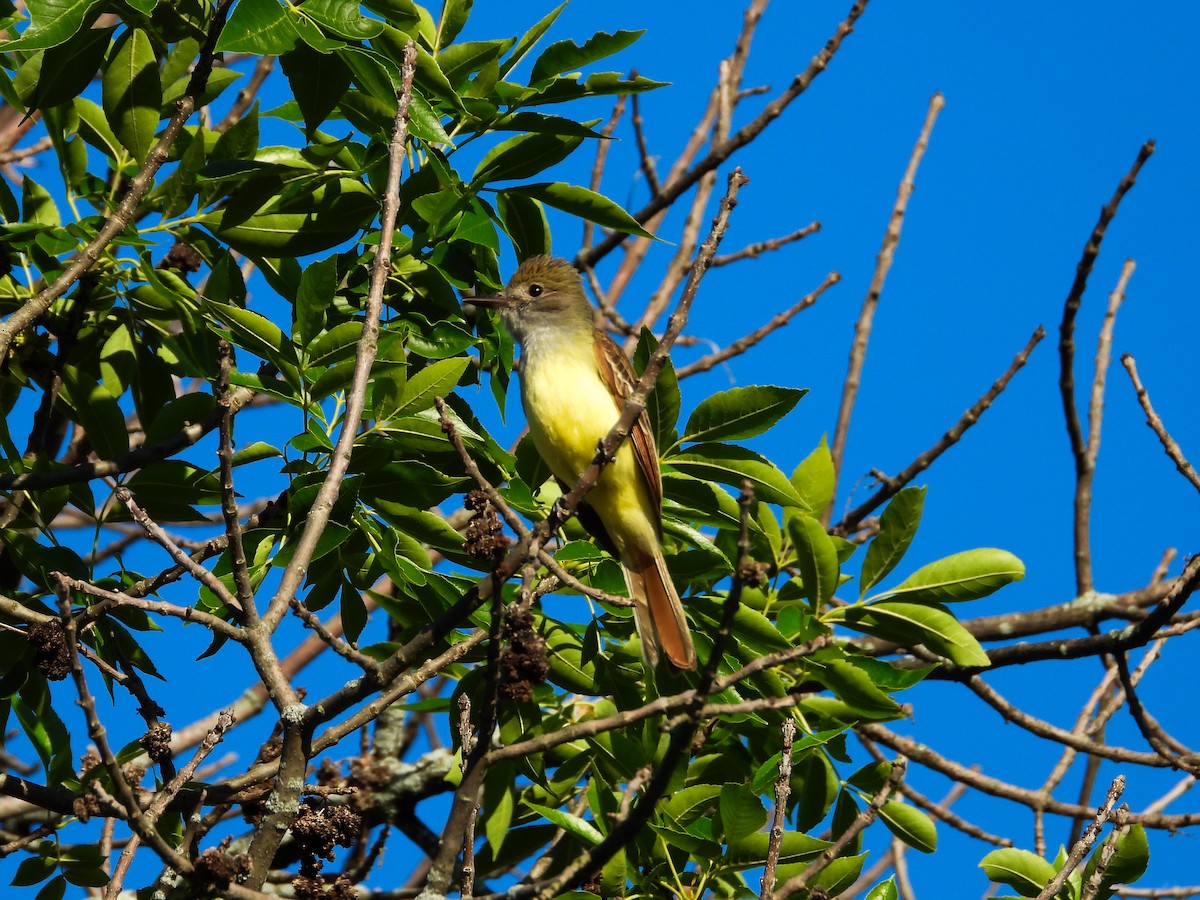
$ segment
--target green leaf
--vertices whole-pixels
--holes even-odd
[[[827,622],[842,622],[848,627],[877,637],[904,645],[924,644],[927,648],[961,666],[984,667],[990,665],[990,659],[977,640],[943,607],[933,604],[908,603],[897,601],[881,601],[868,606],[842,607],[831,611],[824,617]]]
[[[411,374],[405,385],[393,415],[397,417],[403,415],[421,411],[432,406],[436,396],[447,397],[453,389],[471,361],[466,357],[453,357],[448,359],[433,361],[423,368]]]
[[[308,344],[321,330],[325,321],[326,312],[334,303],[337,280],[336,257],[331,257],[306,266],[301,276],[294,309],[295,321],[292,334],[300,344]]]
[[[444,0],[442,14],[438,24],[437,40],[435,50],[451,45],[466,23],[473,5],[473,0]]]
[[[15,873],[10,884],[17,887],[29,886],[40,883],[51,876],[56,869],[55,861],[47,857],[35,856],[22,860]]]
[[[505,62],[500,66],[499,77],[503,78],[522,60],[558,17],[568,4],[569,0],[565,1],[546,15],[520,38],[513,52]]]
[[[301,256],[329,249],[349,239],[371,222],[378,208],[374,193],[355,178],[343,177],[280,196],[270,195],[261,206],[248,212],[240,211],[235,215],[229,206],[204,215],[199,221],[240,252],[273,256]]]
[[[767,459],[745,448],[726,444],[698,444],[681,453],[671,456],[665,461],[687,474],[740,488],[741,482],[747,479],[754,484],[756,495],[760,501],[794,507],[803,507],[802,501],[786,477]]]
[[[72,408],[74,420],[82,426],[94,451],[101,459],[111,460],[129,451],[128,432],[124,415],[115,397],[88,374],[73,366],[66,366],[63,371],[62,400]]]
[[[1054,867],[1044,859],[1029,851],[1013,848],[1003,848],[988,853],[979,864],[991,881],[1013,887],[1023,896],[1035,898],[1056,874]]]
[[[787,524],[788,532],[794,546],[801,575],[804,592],[815,608],[819,608],[832,598],[839,582],[840,570],[836,547],[818,519],[804,513],[788,518]]]
[[[503,141],[489,151],[479,163],[471,180],[471,184],[474,188],[493,181],[520,180],[531,178],[564,159],[583,141],[582,137],[543,133],[530,133],[516,136]]]
[[[484,41],[466,41],[446,47],[437,55],[437,64],[449,83],[459,87],[463,86],[471,75],[484,69],[490,65],[498,76],[497,59],[512,46],[513,39]],[[484,92],[481,96],[486,96],[488,92]]]
[[[807,391],[775,386],[749,386],[730,389],[707,397],[694,410],[685,427],[679,443],[736,440],[757,436],[770,429],[791,410]]]
[[[604,138],[602,134],[591,127],[591,123],[584,123],[563,117],[531,111],[518,111],[504,116],[490,125],[495,130],[505,130],[544,133],[592,138]]]
[[[662,476],[664,495],[664,511],[679,518],[736,531],[740,526],[740,512],[737,502],[728,492],[705,480],[697,479],[679,472],[663,471]],[[756,531],[761,528],[753,517],[750,521],[751,530]]]
[[[894,879],[890,877],[887,881],[875,886],[866,895],[865,900],[898,900],[898,894]]]
[[[231,330],[235,344],[280,367],[297,367],[298,361],[294,345],[278,326],[265,317],[251,310],[207,300],[204,307]]]
[[[79,118],[78,134],[89,144],[109,156],[114,162],[121,155],[122,147],[108,122],[102,109],[92,101],[81,97],[76,97],[73,106]]]
[[[888,694],[875,685],[866,673],[849,662],[841,659],[831,659],[821,663],[821,669],[814,673],[836,696],[859,713],[868,718],[892,718],[900,715],[900,707]]]
[[[921,518],[926,491],[926,487],[906,487],[893,497],[882,514],[878,533],[868,546],[860,577],[860,597],[886,576],[906,553],[914,537]]]
[[[337,54],[317,52],[301,41],[292,50],[280,56],[280,62],[304,119],[307,134],[310,138],[317,127],[324,121],[337,105],[351,84],[352,78],[350,69]]]
[[[550,254],[552,245],[550,228],[543,208],[538,201],[524,195],[499,191],[496,196],[498,213],[503,227],[511,240],[518,260],[523,260],[536,255]]]
[[[242,52],[254,55],[281,55],[291,50],[300,38],[292,19],[277,0],[239,0],[221,32],[216,49],[220,52]]]
[[[756,833],[728,842],[727,850],[722,862],[737,870],[741,870],[761,867],[766,861],[769,837],[767,833]],[[799,832],[789,831],[784,833],[778,860],[779,864],[790,864],[810,860],[828,847],[829,843]]]
[[[724,835],[727,840],[745,837],[759,831],[767,821],[767,812],[759,797],[755,796],[746,784],[726,784],[721,787],[719,806],[721,823]]]
[[[302,14],[312,19],[337,36],[350,41],[367,41],[376,37],[383,31],[384,23],[362,16],[359,0],[307,0],[302,7],[297,7]]]
[[[27,0],[25,6],[31,20],[30,24],[17,39],[0,44],[0,51],[19,50],[29,52],[51,48],[66,42],[83,27],[89,13],[100,0]]]
[[[553,43],[535,61],[529,82],[531,86],[547,83],[555,76],[564,72],[576,70],[590,63],[610,56],[629,46],[642,35],[645,31],[618,31],[612,34],[598,32],[581,46],[570,40]]]
[[[22,221],[26,223],[57,226],[61,223],[58,209],[50,193],[27,175],[22,180]]]
[[[681,406],[681,396],[678,379],[669,355],[664,361],[653,389],[647,399],[646,410],[651,426],[651,430],[658,448],[670,447],[674,440],[675,431]],[[648,327],[643,326],[632,360],[635,372],[640,379],[651,356],[658,346],[658,342]]]
[[[881,809],[879,815],[889,831],[910,847],[924,853],[934,853],[937,847],[937,834],[935,824],[931,818],[921,810],[897,800],[889,800]]]
[[[121,144],[139,164],[148,158],[153,147],[163,99],[158,64],[150,37],[141,29],[130,29],[115,43],[102,83],[102,101],[106,116]]]
[[[103,61],[116,25],[105,28],[82,30],[65,43],[46,51],[37,83],[36,94],[31,103],[42,109],[73,101],[94,78]]]
[[[819,891],[826,897],[838,897],[857,880],[861,873],[868,854],[865,850],[864,852],[854,855],[836,857],[809,882],[813,889],[810,896],[820,896]]]
[[[363,326],[361,321],[354,320],[338,324],[318,338],[308,346],[308,365],[312,367],[322,367],[353,357],[362,336]]]
[[[577,837],[587,845],[593,846],[597,845],[603,841],[603,835],[590,823],[579,817],[561,810],[554,809],[536,804],[524,799],[523,803],[558,827]]]
[[[235,467],[270,458],[280,458],[284,455],[278,448],[261,441],[256,441],[244,447],[239,448],[232,457],[232,465]]]
[[[921,567],[899,585],[880,594],[880,597],[899,597],[916,602],[951,602],[972,600],[987,596],[1005,585],[1023,579],[1025,572],[1023,563],[1008,551],[992,548],[982,548],[958,553]]]
[[[552,207],[577,216],[600,226],[629,234],[654,239],[632,216],[616,203],[601,195],[585,188],[560,182],[547,182],[508,188],[506,192],[526,195]]]
[[[797,467],[790,479],[793,486],[808,508],[819,515],[827,509],[832,501],[836,485],[835,473],[826,438],[823,434],[820,444]]]
[[[511,784],[503,784],[497,800],[491,805],[486,814],[485,823],[485,835],[494,855],[499,852],[512,825],[513,814],[515,809],[515,790]],[[489,778],[485,790],[492,787],[494,780]]]

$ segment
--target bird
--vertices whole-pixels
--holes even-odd
[[[593,461],[598,444],[616,423],[637,380],[626,355],[605,331],[596,327],[592,307],[584,292],[579,272],[565,259],[542,255],[523,260],[499,295],[470,298],[473,304],[498,310],[501,321],[521,348],[520,389],[529,431],[537,451],[557,480],[566,485],[574,484]],[[645,663],[653,669],[661,652],[676,669],[689,670],[696,667],[696,655],[685,612],[666,565],[662,548],[662,485],[656,446],[647,415],[643,410],[613,460],[603,470],[579,510],[580,521],[620,562],[632,604]]]

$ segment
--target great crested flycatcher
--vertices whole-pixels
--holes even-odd
[[[572,485],[594,460],[597,445],[616,423],[637,380],[625,354],[607,334],[594,326],[592,307],[584,294],[579,273],[566,260],[538,255],[521,263],[500,296],[472,298],[471,303],[499,309],[502,321],[522,348],[520,375],[522,400],[534,445],[557,480]],[[620,560],[633,606],[646,663],[656,665],[660,648],[674,667],[695,669],[696,657],[683,607],[664,562],[661,545],[662,486],[654,438],[644,411],[614,458],[587,495],[579,516],[587,528]]]

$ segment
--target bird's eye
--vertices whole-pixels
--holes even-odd
[[[540,296],[543,292],[543,286],[536,284],[534,284],[529,286],[528,292],[531,297],[536,297]]]

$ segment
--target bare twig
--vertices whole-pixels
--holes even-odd
[[[787,325],[794,316],[815,304],[820,297],[826,290],[839,282],[841,277],[838,272],[831,272],[817,288],[788,309],[776,314],[769,322],[732,343],[726,347],[680,368],[677,371],[677,378],[685,378],[703,371],[707,371],[724,362],[747,351],[773,332]]]
[[[596,154],[591,175],[590,189],[599,193],[608,154],[612,143],[611,138],[623,114],[629,95],[623,94],[618,97],[609,119],[601,130],[602,139],[597,142]],[[595,224],[585,218],[583,225],[582,247],[586,248],[592,245]],[[636,73],[631,74],[636,78]]]
[[[649,151],[643,127],[643,119],[640,104],[640,98],[639,94],[632,94],[632,125],[639,157],[639,165],[652,195],[659,193],[661,186],[654,160]],[[636,72],[631,73],[636,76]]]
[[[658,214],[672,206],[676,200],[708,173],[715,170],[735,152],[755,139],[798,97],[804,93],[816,77],[826,69],[866,8],[868,0],[856,0],[846,17],[837,27],[825,46],[812,60],[805,71],[795,77],[787,89],[768,104],[758,116],[717,147],[713,147],[705,158],[677,177],[667,177],[662,190],[633,217],[644,226]],[[579,256],[575,262],[585,265],[593,265],[621,244],[627,236],[614,233],[599,244]]]
[[[1128,373],[1137,395],[1138,400],[1147,418],[1147,423],[1159,439],[1169,457],[1175,464],[1177,469],[1196,489],[1200,491],[1200,476],[1171,436],[1151,403],[1147,390],[1141,382],[1134,357],[1125,353],[1121,358],[1122,363]]]
[[[1118,775],[1111,784],[1105,802],[1097,811],[1093,820],[1078,841],[1074,843],[1067,858],[1054,877],[1037,896],[1037,900],[1052,900],[1065,884],[1068,877],[1079,865],[1095,843],[1104,825],[1112,815],[1114,807],[1124,790],[1125,786],[1125,776]]]
[[[934,123],[946,103],[940,91],[931,98],[924,123],[899,186],[896,199],[876,262],[874,273],[857,320],[830,453],[833,462],[835,482],[840,474],[852,414],[859,386],[875,312],[900,239],[906,209],[915,185],[916,174],[927,147]],[[832,499],[830,505],[824,512],[822,520],[827,526],[832,516],[833,503]]]
[[[865,502],[849,512],[830,530],[837,534],[844,535],[854,530],[860,522],[909,483],[954,444],[958,442],[968,429],[974,425],[1000,394],[1019,370],[1024,366],[1033,350],[1045,335],[1044,329],[1039,325],[1023,349],[1017,354],[1004,374],[963,415],[934,445],[924,452],[894,477],[881,479],[881,488]]]
[[[802,228],[782,236],[751,244],[733,253],[715,257],[712,264],[713,268],[729,265],[747,259],[756,259],[764,253],[774,251],[819,232],[822,226],[820,222],[815,221]]]
[[[313,720],[300,709],[290,682],[280,674],[270,643],[270,633],[278,624],[298,590],[320,538],[327,525],[348,467],[365,404],[371,371],[377,349],[383,294],[391,263],[391,250],[398,210],[400,180],[408,134],[408,119],[417,54],[415,42],[410,39],[406,45],[389,154],[388,176],[384,192],[380,236],[371,274],[362,331],[338,440],[331,455],[330,468],[309,511],[306,525],[259,627],[252,630],[251,652],[257,669],[269,688],[284,723],[283,745],[278,772],[261,826],[256,832],[249,851],[251,870],[245,886],[254,891],[261,887],[297,806],[306,766]]]
[[[1111,200],[1102,209],[1098,220],[1086,243],[1064,306],[1060,329],[1059,353],[1060,359],[1060,375],[1059,384],[1065,420],[1078,479],[1088,466],[1087,448],[1075,397],[1074,363],[1075,351],[1074,331],[1076,318],[1088,280],[1108,226],[1115,215],[1123,197],[1134,184],[1141,168],[1155,150],[1155,142],[1149,141],[1142,146],[1132,167],[1121,180]],[[1077,521],[1075,531],[1075,560],[1077,593],[1082,594],[1091,589],[1090,556],[1087,546],[1086,535],[1082,535]]]
[[[1110,296],[1105,316],[1099,333],[1094,374],[1088,407],[1088,433],[1082,454],[1076,458],[1076,477],[1073,525],[1077,593],[1082,594],[1090,592],[1094,586],[1090,540],[1090,528],[1092,489],[1100,445],[1107,369],[1111,358],[1111,349],[1116,316],[1125,295],[1127,284],[1135,268],[1135,262],[1130,259],[1125,262],[1117,284]]]
[[[794,719],[789,717],[784,722],[782,728],[782,753],[779,765],[779,772],[775,788],[775,805],[769,837],[766,863],[761,881],[760,897],[764,900],[770,900],[774,892],[779,855],[785,830],[786,805],[791,792],[792,750],[796,727]]]
[[[1080,893],[1080,900],[1094,900],[1103,885],[1105,875],[1113,857],[1117,850],[1119,840],[1128,832],[1127,815],[1127,807],[1123,805],[1113,815],[1114,827],[1102,845],[1096,866]]]
[[[134,521],[143,528],[151,539],[165,549],[177,565],[183,566],[191,575],[211,590],[224,605],[237,612],[245,613],[238,600],[211,570],[207,569],[195,561],[171,539],[169,535],[137,504],[128,488],[119,487],[114,495],[128,510]]]
[[[222,411],[218,454],[221,482],[222,514],[229,543],[230,561],[238,604],[248,624],[257,623],[258,615],[245,551],[233,477],[233,399],[230,389],[230,376],[233,363],[233,347],[226,338],[218,340],[219,372],[217,391],[217,408]]]
[[[867,806],[835,841],[826,848],[801,872],[789,879],[780,889],[775,892],[774,897],[783,900],[806,886],[811,878],[818,874],[869,825],[875,820],[888,797],[893,793],[903,777],[906,769],[906,761],[902,758],[898,758],[892,762],[892,769],[885,783],[870,800]]]

